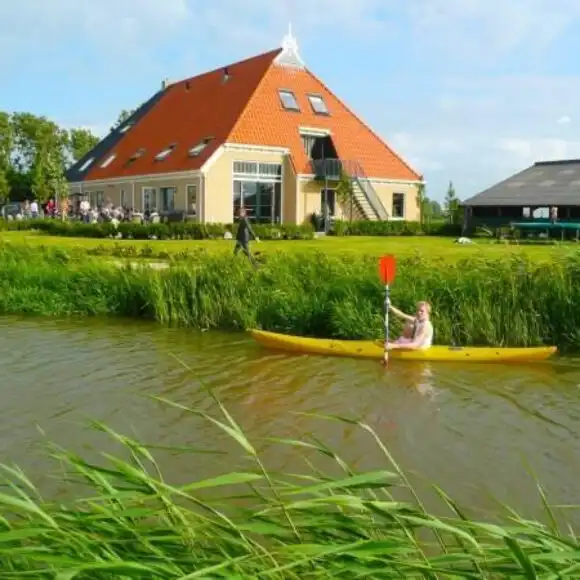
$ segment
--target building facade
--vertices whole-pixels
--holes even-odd
[[[421,177],[316,77],[307,69],[301,59],[294,39],[287,35],[282,48],[179,82],[167,84],[67,172],[71,194],[86,196],[95,207],[109,202],[141,211],[184,212],[192,219],[202,222],[232,223],[237,208],[245,207],[251,217],[260,223],[301,224],[314,213],[349,219],[383,219],[418,220],[417,188]]]

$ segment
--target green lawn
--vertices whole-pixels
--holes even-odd
[[[421,237],[325,237],[309,241],[266,241],[252,244],[253,251],[266,254],[279,251],[289,251],[320,250],[333,254],[353,253],[374,256],[391,253],[401,257],[410,256],[418,252],[427,257],[439,258],[449,261],[454,261],[468,256],[481,255],[500,258],[510,254],[525,254],[542,261],[578,249],[578,245],[573,243],[557,245],[508,245],[492,243],[486,240],[481,240],[471,245],[462,246],[454,243],[453,238]],[[63,248],[78,247],[92,248],[101,245],[105,246],[118,244],[131,245],[138,247],[150,246],[156,255],[160,251],[173,252],[203,248],[217,252],[232,252],[235,242],[224,240],[142,241],[121,241],[109,239],[71,238],[42,235],[30,232],[0,232],[0,240],[15,243],[24,243],[32,245],[58,246]]]

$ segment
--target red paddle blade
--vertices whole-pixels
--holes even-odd
[[[391,285],[394,281],[396,273],[396,258],[392,255],[388,255],[380,258],[379,263],[379,273],[381,281],[385,285]]]

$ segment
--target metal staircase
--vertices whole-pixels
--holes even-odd
[[[320,159],[311,161],[315,176],[315,179],[320,180],[326,179],[335,181],[340,180],[343,175],[347,176],[351,185],[351,193],[354,204],[362,216],[366,219],[374,221],[381,220],[389,220],[389,215],[371,183],[365,174],[360,163],[353,161],[344,161],[336,159]]]

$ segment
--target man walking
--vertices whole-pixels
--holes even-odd
[[[234,256],[241,250],[246,254],[252,264],[257,268],[257,263],[251,254],[249,247],[250,238],[259,241],[252,228],[247,217],[247,211],[241,207],[238,213],[239,217],[238,228],[236,238],[236,245],[234,251]]]

